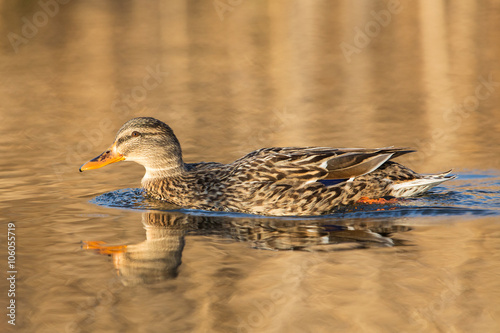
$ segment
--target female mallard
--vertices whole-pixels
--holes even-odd
[[[156,199],[163,200],[185,208],[281,216],[290,215],[318,215],[331,213],[342,206],[353,204],[363,198],[376,199],[388,196],[395,197],[407,197],[420,194],[443,182],[455,178],[447,173],[423,176],[399,164],[388,160],[413,151],[405,148],[379,148],[375,149],[353,148],[342,149],[319,147],[297,148],[263,148],[250,153],[230,164],[213,163],[184,163],[179,142],[169,126],[155,118],[141,117],[130,120],[120,128],[111,147],[105,152],[81,166],[80,171],[95,169],[121,160],[134,161],[144,166],[146,170],[142,185],[148,195]]]

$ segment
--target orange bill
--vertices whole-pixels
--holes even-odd
[[[128,245],[123,245],[111,246],[105,245],[106,243],[102,241],[82,241],[82,248],[85,250],[95,250],[100,254],[109,255],[113,255],[126,252],[127,246]]]
[[[100,168],[109,164],[125,160],[124,156],[116,152],[114,148],[114,143],[109,149],[93,159],[82,165],[79,170],[82,172],[86,170],[90,170]]]

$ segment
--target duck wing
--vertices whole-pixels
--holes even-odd
[[[329,172],[325,179],[347,179],[364,175],[369,173],[379,168],[384,163],[392,158],[400,156],[407,153],[414,152],[413,150],[405,148],[396,148],[388,147],[390,148],[370,149],[344,149],[336,156],[328,160],[326,167]]]
[[[414,151],[406,148],[395,148],[391,147],[371,149],[359,148],[347,148],[343,149],[319,147],[298,148],[294,147],[287,147],[283,148],[264,148],[253,152],[241,158],[233,163],[234,168],[231,174],[241,181],[248,180],[269,180],[282,182],[293,181],[299,181],[310,182],[322,179],[348,179],[369,173],[375,170],[390,159]]]

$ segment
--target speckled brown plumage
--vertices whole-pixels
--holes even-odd
[[[387,196],[401,197],[419,194],[442,182],[454,178],[447,173],[438,175],[422,176],[390,159],[413,151],[405,148],[383,148],[375,149],[353,148],[342,149],[318,147],[299,148],[295,147],[277,148],[265,148],[252,152],[230,164],[210,163],[183,163],[180,145],[172,130],[165,124],[153,118],[135,118],[126,123],[118,132],[115,142],[106,153],[116,160],[133,160],[145,166],[147,172],[141,183],[147,194],[153,198],[166,201],[185,208],[279,216],[290,215],[318,215],[332,213],[340,207],[353,204],[363,197],[376,199]],[[102,155],[83,166],[81,170],[95,168],[94,164],[103,160]]]

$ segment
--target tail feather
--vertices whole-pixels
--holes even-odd
[[[438,178],[448,178],[453,179],[457,177],[453,175],[452,176],[448,176],[452,171],[452,169],[451,169],[447,171],[442,173],[429,175],[423,175],[424,179],[425,177]]]
[[[452,170],[443,173],[430,175],[423,175],[422,178],[396,183],[391,186],[391,196],[398,197],[410,197],[414,196],[419,195],[438,185],[442,183],[456,178],[456,175],[450,175]]]

